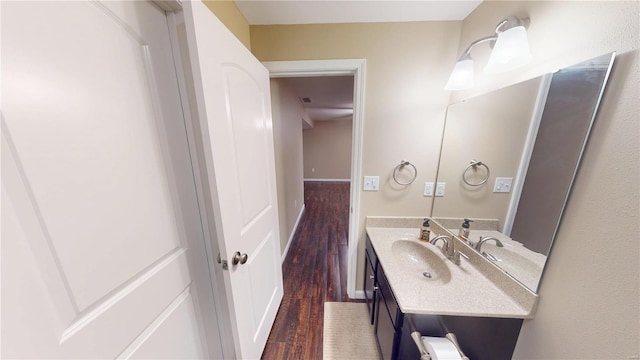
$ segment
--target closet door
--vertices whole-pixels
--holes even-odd
[[[215,316],[199,215],[165,12],[152,3],[143,1],[105,2],[7,2],[2,5],[2,358],[209,358],[208,340],[212,331],[201,319]]]

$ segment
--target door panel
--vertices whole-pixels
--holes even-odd
[[[228,261],[230,267],[223,274],[237,356],[243,358],[260,358],[283,295],[280,254],[273,142],[268,71],[200,1],[185,2],[185,18],[198,112],[202,146],[206,165],[206,181],[211,192],[207,212],[214,219],[222,259]],[[231,265],[235,251],[249,255],[246,264]]]
[[[262,91],[259,83],[255,80],[243,69],[236,66],[223,64],[222,69],[225,79],[225,93],[228,106],[227,119],[233,137],[235,164],[238,174],[237,174],[243,224],[243,232],[265,211],[271,206],[272,201],[269,197],[269,191],[270,186],[267,168],[269,151],[267,137],[269,133],[266,129],[269,125],[263,102],[265,95]],[[247,104],[256,104],[259,106],[247,106]]]
[[[63,358],[97,358],[141,356],[162,357],[177,355],[208,357],[212,329],[205,327],[200,318],[215,316],[184,121],[177,86],[166,14],[151,2],[3,2],[2,7],[2,87],[3,97],[2,120],[2,357]]]
[[[180,245],[177,226],[158,137],[156,113],[147,79],[143,44],[99,6],[82,3],[83,7],[73,22],[58,18],[52,20],[48,12],[36,12],[34,23],[51,23],[45,28],[28,29],[25,25],[18,27],[25,37],[9,37],[8,49],[21,48],[21,57],[10,57],[3,62],[7,74],[3,79],[11,90],[3,94],[5,117],[22,167],[42,220],[41,226],[49,239],[72,297],[79,310],[85,309],[159,258]],[[72,34],[83,31],[89,34],[98,30],[120,52],[114,57],[109,47],[90,37],[77,37]],[[58,48],[44,66],[41,62],[43,52],[53,42]],[[99,97],[87,92],[95,83],[101,86]],[[130,238],[121,234],[136,234],[139,244],[130,247]],[[137,175],[113,177],[114,173]],[[74,61],[68,61],[67,54],[74,54]],[[60,126],[58,119],[64,119],[66,126]],[[7,21],[20,21],[8,16]]]
[[[39,223],[40,218],[29,196],[29,192],[14,160],[7,129],[3,127],[2,142],[2,186],[3,190],[2,213],[3,218],[2,237],[2,253],[12,256],[3,256],[2,271],[3,294],[2,299],[3,354],[22,354],[26,351],[35,351],[32,356],[42,358],[61,356],[71,356],[80,348],[79,357],[101,357],[118,349],[122,349],[156,317],[179,293],[189,290],[190,282],[185,249],[179,249],[149,266],[142,274],[133,278],[84,311],[75,309],[72,295],[67,289],[65,279],[55,260],[55,248],[46,238],[46,233]],[[29,261],[33,264],[19,276],[16,270],[23,267],[22,261]],[[42,332],[41,339],[35,336],[34,332]],[[119,329],[115,333],[108,329]],[[16,329],[17,324],[25,326]]]
[[[269,307],[275,302],[279,304],[279,300],[276,298],[281,287],[279,281],[282,276],[281,271],[277,271],[277,268],[273,266],[274,261],[280,260],[279,241],[274,236],[272,231],[267,236],[255,249],[251,258],[246,264],[248,268],[250,283],[249,287],[252,295],[253,315],[253,323],[254,329],[259,329],[265,326],[270,329],[272,324],[264,323],[270,320],[264,317],[269,313]]]
[[[178,336],[176,342],[176,335],[197,333],[198,329],[198,325],[196,321],[198,315],[194,306],[193,299],[188,291],[185,291],[172,302],[136,340],[133,345],[120,355],[119,358],[150,359],[170,358],[177,359],[197,359],[208,358],[203,353],[197,338],[193,337]],[[127,351],[133,351],[130,357]]]

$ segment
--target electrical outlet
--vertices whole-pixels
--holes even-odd
[[[437,197],[443,197],[445,194],[446,183],[442,182],[438,182],[436,186],[435,195]]]
[[[434,183],[432,182],[425,182],[424,191],[424,196],[427,197],[433,196],[434,187]]]
[[[364,176],[364,183],[363,190],[366,191],[378,191],[379,189],[379,176]]]
[[[493,191],[495,193],[509,193],[511,189],[512,185],[513,178],[511,177],[497,177],[495,181],[495,183]]]

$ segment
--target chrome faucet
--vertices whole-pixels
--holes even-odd
[[[460,265],[460,257],[462,256],[468,259],[467,255],[464,254],[459,251],[455,250],[453,240],[452,238],[446,235],[439,235],[434,238],[429,242],[435,246],[438,240],[442,240],[443,242],[442,251],[444,255],[456,265]]]
[[[445,235],[440,235],[435,237],[429,242],[435,246],[438,240],[442,240],[443,242],[442,251],[449,259],[450,255],[450,249],[449,251],[450,246],[452,247],[454,246],[450,245],[452,239],[449,236]]]
[[[488,236],[490,237],[484,237],[484,239],[481,235],[479,242],[475,245],[475,249],[480,253],[481,253],[481,248],[484,243],[490,240],[494,240],[496,244],[497,247],[502,247],[504,246],[502,242],[498,239],[494,237]]]

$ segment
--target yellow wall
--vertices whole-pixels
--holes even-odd
[[[280,250],[284,251],[291,235],[295,230],[296,222],[302,210],[304,200],[302,122],[302,118],[306,116],[303,106],[285,79],[270,79],[273,122],[275,161],[280,228]]]
[[[338,24],[271,26],[251,26],[252,53],[262,61],[321,59],[366,59],[366,77],[364,110],[362,175],[380,175],[380,191],[361,193],[359,244],[362,251],[364,242],[364,216],[371,215],[423,216],[430,213],[431,198],[422,197],[424,181],[434,181],[437,165],[445,111],[450,95],[443,88],[456,58],[461,22],[412,22],[407,23]],[[404,158],[417,166],[418,176],[413,186],[399,187],[390,180],[394,168]],[[357,288],[362,289],[362,273],[364,252],[359,250],[358,280]]]
[[[204,0],[203,2],[226,27],[251,51],[249,23],[247,21],[241,13],[233,0]]]
[[[433,217],[476,218],[499,219],[499,229],[503,229],[512,193],[494,193],[493,188],[497,177],[511,177],[517,181],[517,174],[532,119],[541,82],[540,77],[451,105],[448,109],[437,182],[446,184],[445,196],[434,198]],[[465,184],[462,179],[462,174],[472,159],[484,162],[489,169],[489,178],[483,186],[472,187]],[[472,183],[479,183],[488,173],[480,166],[476,172],[472,169],[466,172],[466,180]]]
[[[368,215],[422,216],[430,212],[430,198],[422,198],[422,183],[434,180],[446,106],[450,99],[449,93],[442,90],[455,59],[470,41],[491,34],[497,21],[510,14],[531,16],[529,35],[534,61],[522,70],[494,76],[482,76],[481,66],[486,63],[489,48],[481,47],[473,54],[478,64],[476,90],[452,94],[454,100],[503,87],[614,50],[621,51],[588,144],[540,289],[541,298],[535,319],[525,321],[514,355],[514,359],[626,359],[640,354],[640,272],[639,230],[640,216],[640,115],[639,3],[616,1],[486,1],[463,22],[434,22],[273,26],[250,26],[231,0],[204,1],[208,8],[261,60],[283,60],[357,58],[367,58],[365,102],[363,175],[380,175],[381,192],[363,192],[360,206],[362,219]],[[400,188],[389,181],[393,169],[401,159],[409,160],[418,167],[418,177],[412,187]],[[278,200],[288,205],[302,196],[298,187],[296,193]],[[295,218],[289,215],[283,226],[290,232]],[[284,141],[278,151],[301,155],[300,151],[286,151]],[[296,207],[287,209],[288,214],[297,215],[301,200]],[[362,245],[364,221],[361,221],[360,240]],[[276,131],[289,131],[281,123]],[[286,186],[286,182],[279,181],[277,186]],[[293,137],[283,133],[282,138]],[[301,176],[301,169],[294,172]]]
[[[553,248],[548,261],[539,291],[541,297],[535,320],[525,320],[514,355],[514,359],[627,359],[640,354],[640,303],[639,218],[640,118],[639,93],[640,75],[638,56],[640,30],[639,17],[640,6],[638,2],[597,2],[547,1],[500,2],[484,1],[464,22],[459,51],[472,40],[489,34],[500,19],[512,14],[530,16],[529,40],[534,59],[530,65],[519,71],[498,76],[482,76],[481,68],[486,62],[486,51],[475,53],[478,90],[466,93],[482,92],[560,68],[615,50],[622,53],[617,59],[604,99],[593,129]]]
[[[445,110],[450,97],[442,88],[457,56],[472,40],[492,34],[497,21],[509,15],[528,15],[531,19],[529,38],[534,59],[531,64],[520,70],[490,77],[482,74],[489,50],[482,45],[473,53],[477,66],[476,90],[451,94],[452,101],[503,87],[615,50],[620,52],[602,105],[587,147],[539,290],[541,297],[535,319],[525,321],[514,355],[515,359],[625,359],[640,354],[640,255],[638,239],[640,216],[639,179],[640,157],[639,82],[639,3],[611,1],[585,2],[561,1],[485,1],[463,22],[406,23],[402,24],[350,24],[283,26],[251,26],[252,51],[261,60],[285,60],[359,58],[367,59],[365,102],[363,175],[380,175],[381,192],[363,192],[360,206],[362,217],[369,215],[423,215],[429,212],[429,201],[421,196],[422,183],[434,177]],[[396,190],[388,181],[393,168],[402,158],[417,164],[419,175],[415,185],[406,190]],[[358,288],[363,287],[358,273]],[[361,250],[359,269],[363,265]]]
[[[328,179],[349,180],[351,176],[352,132],[352,120],[337,120],[335,121],[315,121],[314,128],[303,130],[304,174],[304,179]]]

